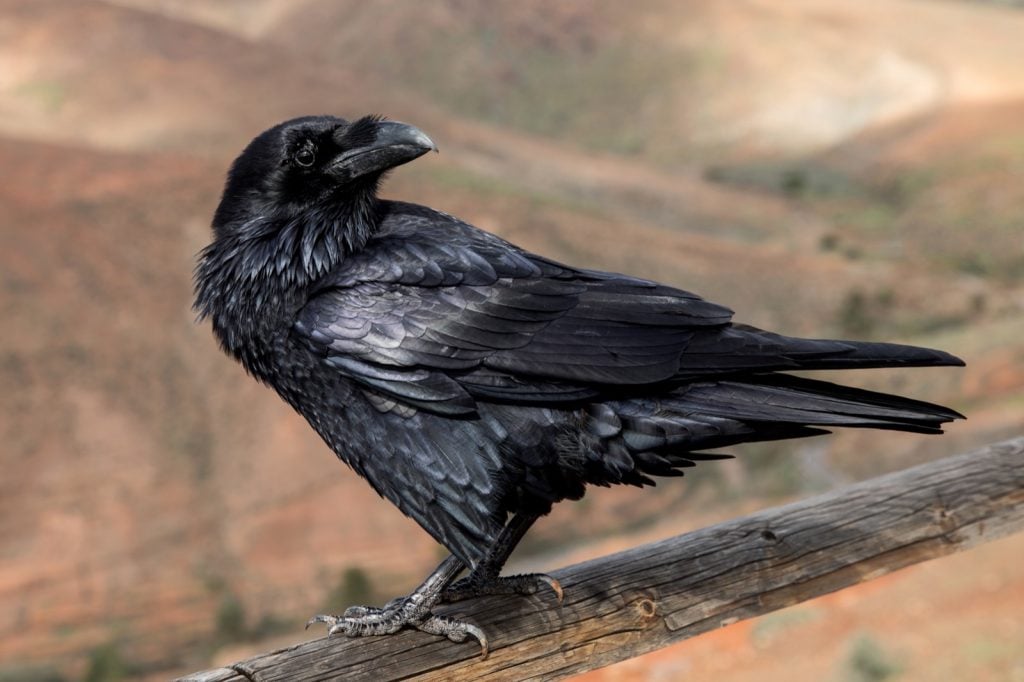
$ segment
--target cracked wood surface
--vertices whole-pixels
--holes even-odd
[[[482,661],[475,643],[456,644],[412,630],[384,638],[320,638],[224,667],[179,678],[194,682],[311,681],[348,679],[552,680],[622,661],[739,620],[771,612],[933,558],[944,556],[1024,529],[1024,436],[856,484],[840,490],[551,572],[565,588],[565,603],[558,608],[551,593],[528,597],[488,597],[441,608],[437,612],[461,616],[481,626],[490,637],[491,655]]]

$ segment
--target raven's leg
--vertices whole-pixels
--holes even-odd
[[[488,549],[486,554],[468,576],[454,583],[442,592],[441,601],[452,602],[479,596],[505,594],[517,594],[528,595],[536,593],[543,585],[555,592],[559,605],[562,601],[563,593],[560,583],[548,575],[534,573],[500,577],[500,572],[515,547],[539,516],[517,513],[504,527],[496,540]]]
[[[324,623],[328,625],[328,635],[343,634],[350,636],[364,636],[392,634],[405,627],[413,627],[432,634],[444,636],[453,641],[461,642],[472,636],[480,643],[485,657],[488,651],[488,641],[482,630],[474,625],[445,616],[437,616],[431,613],[431,608],[439,602],[442,594],[464,567],[460,560],[452,556],[441,563],[411,595],[392,600],[382,608],[370,607],[350,607],[342,616],[316,615],[308,621],[307,628],[314,623]]]

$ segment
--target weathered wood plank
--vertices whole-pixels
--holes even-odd
[[[441,611],[460,615],[480,625],[491,638],[491,656],[482,661],[474,643],[456,644],[412,631],[389,637],[361,639],[316,639],[223,668],[180,678],[201,682],[306,681],[349,679],[550,680],[612,664],[736,621],[769,612],[933,558],[940,557],[1024,529],[1024,441],[1022,437],[868,481],[830,493],[556,571],[565,591],[565,603],[558,608],[550,594],[534,597],[493,597],[460,604]]]

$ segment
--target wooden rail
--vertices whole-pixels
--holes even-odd
[[[950,554],[1024,529],[1024,436],[867,481],[823,495],[552,572],[565,588],[565,603],[559,608],[550,594],[527,597],[491,597],[454,605],[439,612],[456,614],[480,625],[490,637],[491,655],[483,660],[475,643],[456,644],[414,631],[374,639],[320,638],[214,670],[189,675],[181,680],[208,682],[435,679],[452,680],[550,680],[609,665],[734,622],[780,609],[926,560]]]

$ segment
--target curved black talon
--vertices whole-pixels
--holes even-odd
[[[445,616],[433,615],[427,619],[414,625],[417,629],[430,634],[445,636],[450,640],[457,643],[463,642],[470,637],[475,638],[481,647],[481,661],[489,656],[489,641],[482,629],[468,622]]]

